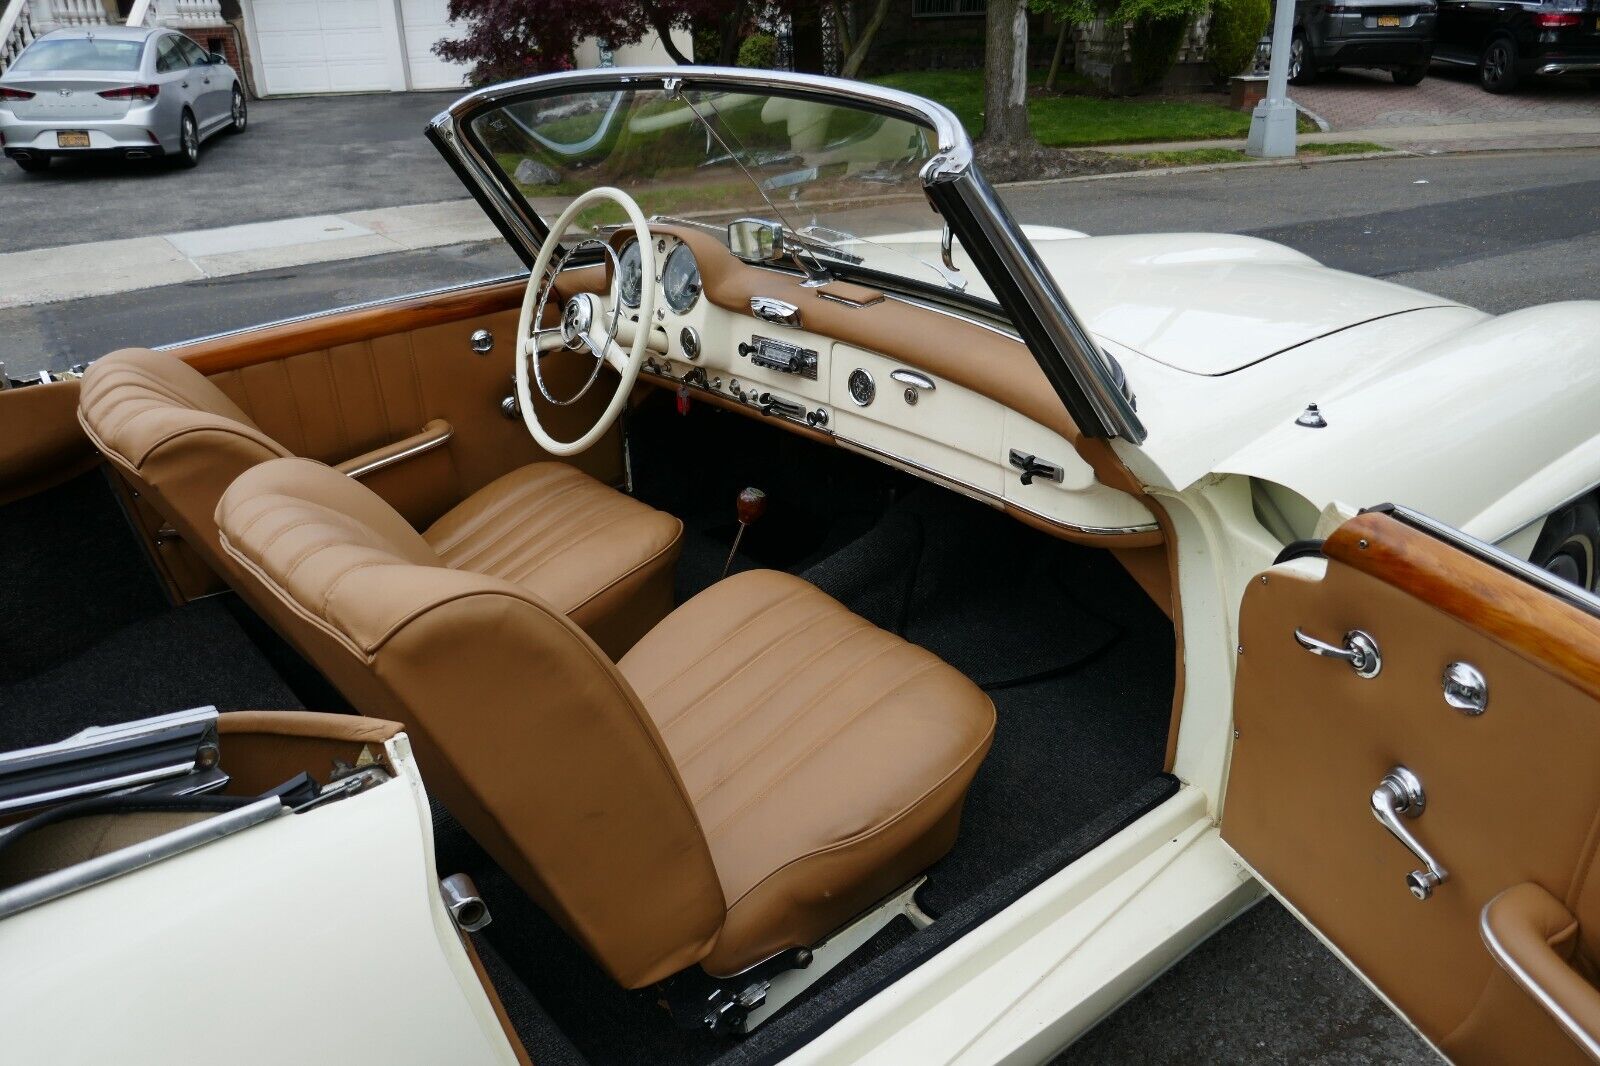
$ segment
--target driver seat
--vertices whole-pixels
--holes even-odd
[[[672,608],[673,571],[681,545],[682,522],[615,490],[564,462],[539,462],[516,469],[478,490],[423,531],[422,537],[442,565],[471,570],[518,584],[565,613],[613,657],[619,657]],[[264,431],[214,383],[174,354],[127,348],[94,362],[84,375],[78,418],[92,442],[198,553],[293,643],[297,626],[276,601],[255,598],[233,562],[220,548],[214,511],[225,489],[241,473],[261,463],[294,454]],[[358,456],[342,466],[358,468],[367,457]]]

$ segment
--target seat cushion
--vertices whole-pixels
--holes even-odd
[[[991,741],[995,719],[992,701],[967,678],[928,652],[856,616],[814,586],[786,574],[756,569],[720,582],[678,608],[618,663],[656,723],[700,818],[729,908],[725,927],[703,965],[711,974],[729,975],[789,947],[810,946],[918,875],[949,849],[955,837],[963,797]]]
[[[423,536],[446,565],[498,577],[523,586],[570,617],[615,660],[672,608],[672,571],[681,547],[682,524],[678,519],[635,500],[564,463],[546,462],[519,468],[489,484],[440,518]]]

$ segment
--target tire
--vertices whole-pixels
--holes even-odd
[[[192,113],[185,109],[182,116],[180,128],[179,148],[174,158],[177,166],[184,169],[192,169],[198,165],[200,144],[197,123]]]
[[[1586,497],[1552,514],[1545,523],[1529,559],[1537,565],[1573,583],[1593,591],[1600,581],[1600,508],[1594,497]]]
[[[239,85],[235,84],[232,93],[232,99],[230,108],[231,120],[229,130],[236,134],[244,132],[248,124],[248,105],[244,94]]]
[[[1309,85],[1315,81],[1317,73],[1313,56],[1304,36],[1296,33],[1291,42],[1288,66],[1289,72],[1288,79],[1291,83],[1299,85]]]
[[[1515,42],[1506,37],[1497,37],[1487,45],[1479,61],[1478,70],[1480,85],[1485,91],[1495,94],[1509,93],[1516,88],[1520,80],[1516,67],[1517,53]]]
[[[1415,86],[1421,84],[1428,72],[1428,64],[1423,64],[1416,66],[1396,69],[1392,73],[1393,80],[1398,86]]]
[[[22,170],[28,173],[39,173],[48,170],[52,160],[47,157],[40,158],[34,157],[16,157],[15,161]]]

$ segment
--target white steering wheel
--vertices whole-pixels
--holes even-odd
[[[618,419],[638,376],[648,345],[656,295],[655,253],[646,221],[636,202],[627,193],[612,187],[595,187],[573,200],[551,227],[533,267],[521,309],[518,331],[519,344],[515,366],[517,397],[527,428],[542,449],[555,456],[581,453],[600,439]],[[599,201],[609,201],[622,207],[632,224],[640,249],[642,281],[637,323],[623,319],[620,295],[620,261],[608,242],[600,237],[584,238],[563,253],[559,262],[552,265],[559,248],[559,236],[567,232],[579,214]],[[577,440],[557,441],[540,423],[529,379],[545,401],[556,406],[569,406],[585,396],[607,363],[619,372],[620,381],[602,416]],[[598,246],[610,260],[615,281],[609,317],[599,296],[581,291],[566,300],[561,310],[560,326],[540,328],[556,280],[581,249]],[[587,352],[595,359],[590,375],[576,394],[563,399],[552,394],[545,381],[540,362],[547,355],[562,351]],[[628,343],[631,332],[631,345],[625,354],[619,345]]]

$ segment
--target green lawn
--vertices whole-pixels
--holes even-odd
[[[1128,153],[1127,158],[1140,160],[1155,166],[1183,166],[1250,161],[1250,157],[1241,150],[1232,148],[1200,148],[1182,150]],[[1306,143],[1298,145],[1298,153],[1302,155],[1337,156],[1387,152],[1391,149],[1371,142],[1335,142],[1331,143]]]
[[[1218,104],[1136,99],[1107,99],[1089,96],[1054,96],[1034,98],[1029,107],[1032,128],[1041,143],[1052,146],[1082,146],[1245,137],[1251,117]],[[874,82],[936,100],[953,110],[975,139],[983,129],[983,71],[901,72],[874,78]],[[1302,129],[1316,129],[1302,117]]]

